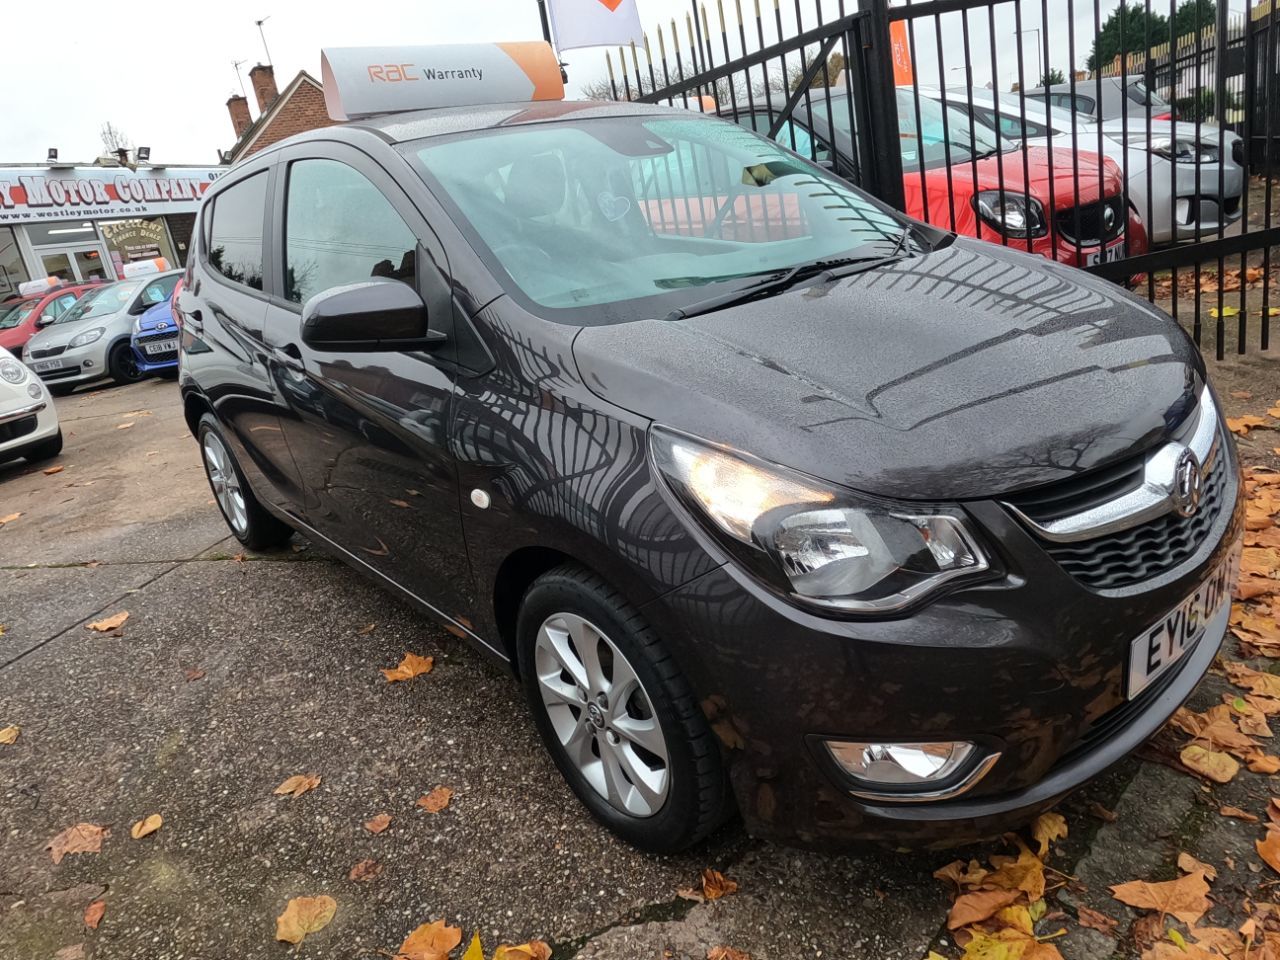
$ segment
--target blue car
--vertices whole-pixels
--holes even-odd
[[[172,298],[148,307],[135,321],[131,337],[131,344],[138,368],[144,374],[175,378],[178,374],[178,347],[180,330],[172,314]]]

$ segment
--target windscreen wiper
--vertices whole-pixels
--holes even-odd
[[[826,279],[833,280],[902,259],[902,251],[910,231],[905,229],[893,250],[888,256],[862,257],[851,257],[800,264],[762,282],[705,299],[674,310],[663,318],[668,321],[676,321],[748,302],[758,298],[776,295],[808,279],[825,275]]]

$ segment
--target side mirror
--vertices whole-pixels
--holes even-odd
[[[54,322],[55,318],[46,313],[40,316],[35,322],[35,326],[38,328],[42,328],[46,327]]]
[[[327,290],[312,297],[304,304],[302,314],[302,341],[311,347],[324,350],[369,351],[400,350],[430,350],[445,340],[446,335],[428,328],[427,308],[418,292],[406,283],[389,279],[374,279]]]

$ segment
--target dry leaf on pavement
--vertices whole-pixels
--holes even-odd
[[[531,941],[518,945],[499,945],[494,952],[492,960],[550,960],[551,952],[549,945],[542,941]]]
[[[136,840],[145,837],[158,830],[164,824],[160,814],[153,814],[133,824],[130,830],[131,837]]]
[[[16,725],[10,725],[0,729],[0,744],[9,745],[15,743],[20,733],[20,727]]]
[[[462,929],[447,926],[445,921],[441,919],[428,924],[423,924],[410,933],[395,956],[395,960],[447,960],[449,953],[461,943]]]
[[[277,795],[289,795],[291,799],[298,797],[319,785],[321,781],[321,776],[310,774],[302,774],[289,777],[272,792]]]
[[[53,960],[85,960],[85,953],[84,944],[80,943],[63,947],[56,951],[53,956]]]
[[[989,863],[996,869],[984,880],[984,885],[995,888],[1011,890],[1020,890],[1026,893],[1030,901],[1034,902],[1043,898],[1045,890],[1044,863],[1024,844],[1018,840],[1019,852],[1018,857],[1002,856],[992,856]]]
[[[972,892],[963,894],[957,898],[952,907],[947,920],[947,927],[953,931],[970,925],[980,923],[988,919],[1004,908],[1009,906],[1022,897],[1022,891],[1015,889],[998,889]]]
[[[1246,822],[1258,822],[1260,818],[1256,815],[1249,812],[1233,806],[1222,806],[1219,810],[1219,814],[1224,817],[1239,819]]]
[[[105,910],[105,901],[98,899],[89,904],[84,913],[83,919],[85,924],[89,929],[96,930],[104,916]]]
[[[933,877],[954,884],[958,892],[979,885],[990,872],[982,867],[976,859],[970,859],[967,865],[961,860],[954,861],[935,871]]]
[[[1242,663],[1227,660],[1223,665],[1228,677],[1233,684],[1248,689],[1251,693],[1265,697],[1280,698],[1280,676],[1275,675],[1255,670]]]
[[[128,611],[121,611],[121,612],[97,621],[87,624],[86,629],[101,632],[109,632],[117,629],[125,623],[129,617]]]
[[[1239,763],[1228,754],[1210,750],[1193,743],[1182,750],[1179,756],[1181,763],[1191,770],[1217,783],[1226,783],[1233,779],[1239,770]]]
[[[1083,905],[1078,907],[1077,913],[1080,926],[1090,928],[1109,935],[1113,935],[1119,921]]]
[[[380,813],[364,823],[364,827],[370,832],[375,834],[379,834],[387,829],[392,821],[392,816],[386,813]]]
[[[1055,812],[1050,812],[1039,815],[1033,825],[1033,836],[1039,845],[1038,856],[1043,860],[1052,842],[1064,838],[1068,835],[1068,829],[1064,816]]]
[[[184,671],[185,682],[195,682],[205,677],[206,673],[202,669],[194,668],[186,668]]]
[[[753,960],[748,953],[726,946],[721,945],[713,947],[709,949],[706,956],[706,960]]]
[[[709,901],[718,899],[726,895],[734,893],[738,890],[738,883],[712,868],[704,868],[700,877],[703,897]]]
[[[109,828],[89,823],[78,823],[68,828],[53,838],[45,848],[51,852],[53,864],[59,864],[65,855],[81,853],[99,853],[103,839],[109,834]]]
[[[124,423],[118,424],[116,428],[118,430],[124,430],[132,428],[134,425],[134,421],[129,421]]]
[[[355,632],[359,635],[367,635],[373,632],[377,624],[372,622],[360,628]]]
[[[283,912],[277,919],[276,940],[296,944],[300,943],[306,935],[322,930],[332,920],[337,908],[336,900],[326,895],[314,897],[302,897],[291,899]]]
[[[431,672],[434,661],[434,657],[422,657],[407,651],[402,660],[395,668],[389,669],[383,668],[381,671],[389,682],[406,681],[419,675]]]
[[[1230,431],[1240,436],[1247,437],[1253,428],[1264,426],[1268,424],[1266,418],[1254,415],[1244,415],[1236,418],[1226,417],[1226,422]]]
[[[57,465],[45,469],[41,472],[45,475],[54,475],[61,472],[66,468],[62,465]]]
[[[1217,873],[1216,868],[1199,860],[1189,853],[1184,851],[1179,854],[1177,860],[1177,865],[1180,870],[1188,874],[1200,872],[1211,882],[1217,880]]]
[[[1254,841],[1259,856],[1273,869],[1280,874],[1280,830],[1269,829],[1264,840]]]
[[[1207,896],[1209,886],[1205,876],[1199,871],[1182,876],[1175,880],[1162,882],[1133,881],[1111,886],[1114,898],[1130,906],[1156,912],[1162,917],[1170,915],[1190,926],[1195,924],[1211,906]]]
[[[16,512],[0,517],[0,527],[6,524],[17,520],[22,516],[22,512]]]
[[[1115,823],[1118,819],[1118,814],[1107,808],[1097,801],[1092,801],[1088,806],[1088,810],[1091,816],[1108,823]]]
[[[365,859],[354,865],[348,875],[349,881],[362,882],[372,880],[382,873],[384,865],[371,859]]]
[[[444,786],[438,786],[417,800],[417,805],[432,814],[437,813],[445,809],[449,804],[453,793],[452,789]]]

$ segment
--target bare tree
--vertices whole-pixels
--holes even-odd
[[[133,146],[132,142],[126,134],[109,121],[102,125],[100,132],[101,139],[106,153],[113,155],[117,154],[120,150],[131,150]]]

